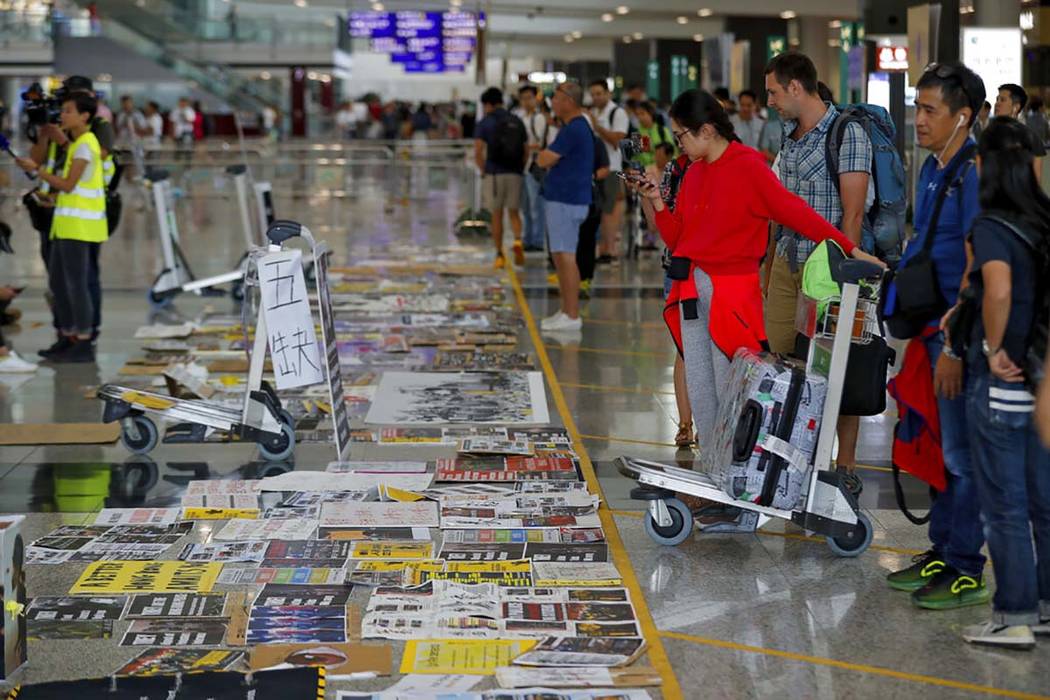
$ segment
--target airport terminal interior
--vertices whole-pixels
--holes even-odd
[[[655,5],[580,0],[0,0],[0,691],[6,699],[640,700],[666,698],[1050,698],[1050,381],[1044,380],[1050,269],[1050,173],[1044,174],[1050,92],[1050,0],[666,0]],[[924,283],[936,301],[908,301]]]

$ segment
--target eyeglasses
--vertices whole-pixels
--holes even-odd
[[[967,89],[966,82],[963,75],[957,66],[935,62],[931,62],[924,68],[924,73],[932,73],[938,78],[942,80],[955,80],[966,97],[968,102],[973,103],[972,97]]]
[[[691,131],[688,129],[684,129],[678,132],[672,132],[673,137],[678,144],[681,145],[683,137]]]

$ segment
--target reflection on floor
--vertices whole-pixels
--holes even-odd
[[[677,422],[671,374],[673,351],[660,317],[662,272],[653,253],[599,269],[595,295],[583,305],[584,327],[580,336],[543,338],[555,375],[599,477],[685,697],[893,697],[924,694],[939,698],[983,694],[1035,697],[1049,693],[1050,645],[1044,642],[1033,652],[992,651],[964,645],[957,629],[988,617],[986,607],[947,612],[920,611],[885,585],[884,577],[926,547],[924,530],[908,522],[896,509],[887,457],[892,419],[883,416],[863,421],[860,456],[865,487],[861,502],[877,527],[873,547],[858,559],[836,559],[822,541],[781,522],[756,535],[695,535],[676,549],[655,546],[642,529],[641,504],[628,498],[629,486],[610,464],[621,453],[658,460],[689,459],[671,446]],[[31,540],[66,519],[61,513],[110,506],[175,504],[186,480],[232,475],[251,479],[286,467],[257,463],[251,445],[160,446],[149,459],[131,457],[119,446],[0,447],[0,511],[49,513],[26,533]],[[130,333],[149,318],[144,291],[156,272],[157,249],[146,214],[128,206],[120,232],[104,249],[105,323],[97,365],[47,368],[28,379],[0,377],[0,422],[64,422],[97,420],[100,406],[84,392],[112,375],[139,346]],[[301,219],[332,245],[339,265],[401,240],[421,249],[450,242],[449,226],[463,202],[455,179],[436,181],[433,172],[430,198],[388,199],[381,180],[359,177],[355,197],[340,199],[276,196],[281,216]],[[220,272],[238,258],[240,234],[228,234],[232,203],[221,196],[188,200],[183,238],[191,262],[200,275]],[[1,280],[28,283],[20,329],[10,335],[26,356],[50,342],[41,266],[28,241],[15,259],[5,259]],[[63,663],[74,676],[114,668],[128,656],[110,646],[68,642],[54,647],[57,657],[34,658],[32,664]],[[556,310],[557,298],[546,289],[546,258],[532,255],[520,275],[532,313],[538,318]],[[322,469],[332,453],[325,445],[304,445],[297,449],[295,469]],[[67,590],[71,580],[31,571],[29,587],[53,594]],[[176,305],[190,319],[204,308],[205,301],[187,296]],[[926,496],[920,484],[904,478],[906,496],[921,508]],[[396,458],[398,451],[363,445],[354,456]],[[31,241],[24,216],[9,217],[16,228],[16,240]]]

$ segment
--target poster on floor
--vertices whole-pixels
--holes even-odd
[[[471,372],[455,373],[385,372],[365,421],[370,424],[409,425],[463,423],[486,424],[541,424],[550,422],[543,377],[541,372]]]

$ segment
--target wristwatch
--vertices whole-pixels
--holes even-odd
[[[1002,349],[1002,346],[991,348],[988,343],[987,339],[982,340],[982,350],[986,358],[990,359],[992,357]]]

